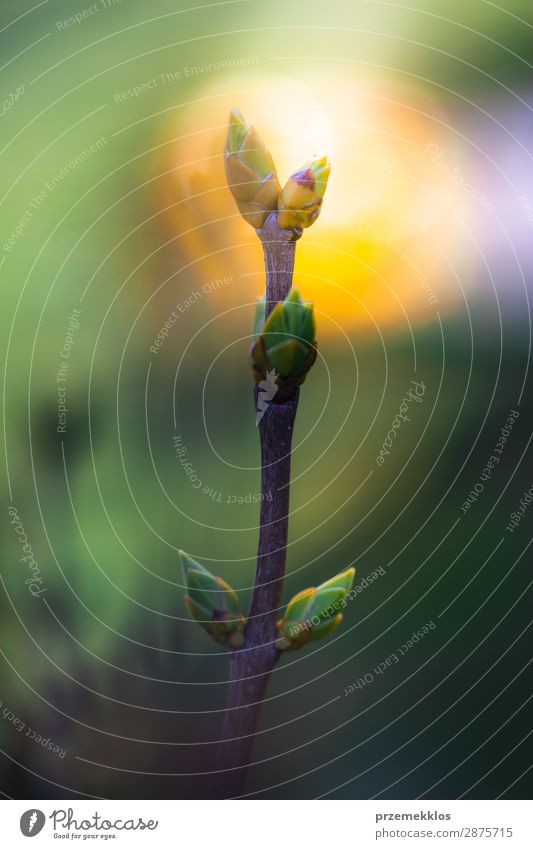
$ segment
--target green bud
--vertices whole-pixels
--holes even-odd
[[[188,555],[181,551],[179,553],[184,582],[188,595],[184,596],[184,602],[191,618],[203,627],[212,638],[218,642],[236,648],[244,643],[244,630],[246,621],[240,610],[239,600],[235,591],[221,578],[212,574]]]
[[[184,596],[184,602],[191,618],[198,623],[207,628],[207,624],[211,621],[211,612],[210,610],[195,602],[189,596]]]
[[[233,109],[230,113],[225,151],[225,170],[228,184],[242,216],[256,229],[262,227],[269,213],[276,209],[280,192],[280,188],[273,159],[254,127],[246,123],[239,109]]]
[[[354,568],[350,567],[342,573],[321,584],[318,590],[323,591],[328,589],[331,587],[342,587],[346,594],[351,590],[355,574]]]
[[[332,587],[326,589],[318,588],[313,603],[309,612],[308,617],[323,620],[329,619],[331,615],[327,610],[345,598],[346,593],[342,587]]]
[[[303,620],[310,609],[316,596],[316,588],[309,588],[300,592],[295,596],[291,600],[287,606],[285,614],[285,619],[291,621]]]
[[[237,595],[233,589],[220,578],[196,570],[190,569],[187,574],[189,595],[196,602],[209,608],[223,610],[227,609],[235,612],[239,612],[239,601]]]
[[[316,360],[316,328],[312,304],[303,301],[297,289],[292,288],[285,301],[276,303],[261,330],[260,326],[261,318],[265,312],[264,300],[258,303],[255,314],[254,329],[255,340],[251,349],[254,379],[257,384],[265,379],[268,372],[276,372],[279,390],[274,399],[280,401],[286,400],[305,379],[307,373]]]
[[[312,627],[310,638],[310,642],[318,640],[330,635],[340,625],[343,620],[343,615],[339,612],[337,615],[324,621],[320,625]]]
[[[280,650],[294,649],[302,647],[308,643],[327,636],[333,632],[342,621],[343,617],[337,610],[344,601],[353,584],[355,573],[354,568],[350,568],[315,588],[309,588],[302,591],[292,598],[286,608],[284,616],[277,624],[278,637],[276,641],[276,647]]]
[[[331,168],[325,156],[319,159],[312,161],[294,173],[289,179],[280,194],[278,204],[278,214],[277,218],[279,227],[283,229],[291,229],[306,228],[312,225],[319,215]]]

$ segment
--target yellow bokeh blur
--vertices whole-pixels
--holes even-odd
[[[251,300],[263,290],[261,251],[253,229],[240,218],[225,182],[222,154],[229,110],[238,105],[247,120],[255,125],[273,154],[281,184],[312,156],[327,154],[333,165],[320,219],[305,233],[297,249],[295,281],[319,311],[346,326],[392,325],[433,319],[436,306],[442,311],[454,304],[460,287],[438,284],[459,275],[456,253],[451,257],[453,243],[457,246],[464,201],[461,191],[442,167],[438,168],[428,151],[445,150],[447,159],[457,162],[458,146],[446,124],[446,116],[420,84],[408,85],[388,76],[373,77],[349,87],[349,80],[332,76],[303,82],[247,70],[246,75],[234,73],[230,81],[208,83],[197,99],[184,105],[164,130],[156,158],[169,233],[178,234],[181,253],[194,264],[193,273],[205,279],[234,274],[251,276]],[[221,296],[228,307],[228,290]],[[179,134],[177,128],[186,126],[188,132]]]

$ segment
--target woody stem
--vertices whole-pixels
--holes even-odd
[[[257,729],[261,706],[270,675],[279,655],[275,645],[276,629],[284,577],[288,534],[291,453],[293,432],[299,394],[298,388],[293,395],[283,402],[269,404],[259,423],[261,454],[261,499],[257,564],[243,648],[233,651],[227,707],[223,723],[214,798],[238,796],[242,791]],[[271,214],[258,233],[263,245],[266,273],[266,317],[276,302],[285,299],[292,285],[296,242],[302,231],[283,230],[278,227],[276,214]],[[253,397],[257,403],[257,388]]]

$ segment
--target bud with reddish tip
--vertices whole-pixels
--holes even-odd
[[[225,152],[225,170],[228,184],[242,216],[256,229],[262,227],[269,213],[277,209],[280,188],[273,159],[254,127],[246,123],[239,109],[233,109],[230,113]]]
[[[280,228],[285,229],[307,228],[312,225],[319,215],[331,168],[326,156],[319,159],[314,160],[295,172],[289,179],[281,192],[278,203],[278,224]]]
[[[183,573],[184,583],[188,593],[184,598],[185,605],[190,616],[217,642],[232,648],[240,648],[244,642],[244,630],[246,622],[240,608],[238,596],[231,586],[221,578],[212,574],[183,551],[179,551],[179,557]]]

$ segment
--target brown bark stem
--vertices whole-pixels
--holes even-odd
[[[266,318],[269,314],[276,302],[284,300],[291,288],[294,268],[296,242],[302,235],[302,230],[286,230],[278,227],[276,214],[272,213],[267,219],[263,227],[256,232],[262,241],[266,273]]]
[[[217,798],[233,798],[241,793],[250,759],[263,699],[270,675],[279,654],[275,647],[276,631],[284,577],[288,531],[291,453],[292,440],[299,393],[298,388],[289,399],[281,403],[270,402],[259,424],[261,455],[261,499],[258,551],[255,577],[243,648],[232,652],[231,677],[218,757],[218,767],[213,796]],[[302,232],[278,228],[276,215],[272,213],[258,233],[263,245],[266,273],[266,316],[276,303],[286,297],[292,285],[296,242]]]

